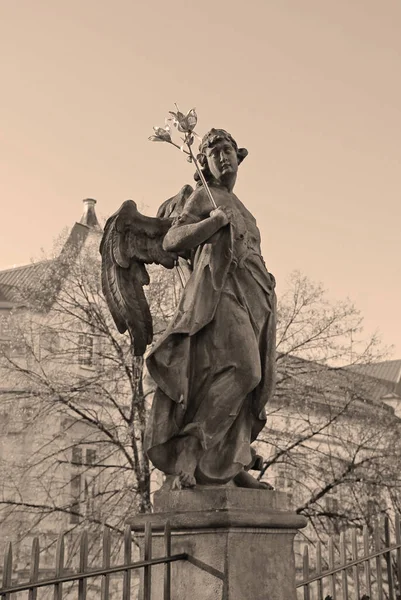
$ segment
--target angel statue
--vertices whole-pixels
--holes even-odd
[[[239,147],[233,137],[223,129],[211,129],[201,141],[197,158],[196,187],[184,186],[180,193],[160,206],[156,219],[141,215],[133,201],[128,201],[107,221],[101,245],[103,291],[119,332],[130,331],[134,355],[143,355],[152,338],[152,319],[142,286],[150,282],[145,264],[158,263],[172,269],[180,261],[187,265],[189,272],[177,309],[165,332],[152,347],[146,359],[146,366],[156,386],[145,437],[147,455],[155,467],[167,475],[172,489],[190,488],[196,485],[233,485],[250,488],[271,489],[270,485],[259,481],[249,473],[250,469],[260,470],[261,459],[251,446],[266,423],[265,407],[275,390],[275,330],[276,302],[274,277],[268,272],[261,254],[260,235],[255,219],[234,193],[238,167],[249,152]]]

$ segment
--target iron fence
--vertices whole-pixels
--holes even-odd
[[[171,554],[171,529],[169,521],[165,525],[163,535],[163,556],[153,557],[152,548],[152,525],[146,521],[142,548],[143,560],[132,561],[133,536],[129,525],[124,531],[122,564],[112,565],[111,532],[108,526],[104,528],[102,544],[102,564],[97,568],[89,568],[88,532],[83,532],[80,538],[77,569],[65,567],[65,533],[58,536],[54,568],[51,577],[40,578],[40,549],[38,537],[33,539],[28,580],[24,584],[13,580],[13,546],[9,543],[4,556],[3,578],[0,593],[0,600],[14,600],[19,593],[26,592],[28,600],[37,600],[38,590],[43,588],[53,592],[53,600],[61,600],[67,596],[64,585],[77,583],[77,600],[90,600],[88,593],[88,581],[100,578],[100,600],[116,600],[117,596],[110,591],[110,577],[118,575],[122,578],[118,598],[129,600],[133,598],[132,577],[133,571],[142,572],[139,600],[151,600],[152,590],[152,566],[164,564],[163,597],[159,600],[171,600],[171,563],[182,560],[197,564],[187,553]],[[371,536],[366,526],[360,536],[355,528],[348,534],[343,531],[337,542],[332,536],[328,543],[327,560],[323,559],[322,544],[318,542],[313,556],[308,545],[303,548],[303,579],[297,583],[297,590],[303,600],[401,600],[401,535],[400,518],[397,514],[394,521],[394,532],[392,541],[389,517],[385,517],[383,530],[377,522]]]
[[[388,515],[384,519],[384,526],[381,531],[378,520],[375,524],[372,536],[366,526],[360,536],[355,528],[348,533],[342,532],[336,545],[334,538],[329,538],[328,549],[327,568],[323,569],[322,552],[321,542],[317,544],[313,562],[315,567],[311,569],[311,555],[308,545],[304,546],[303,561],[303,580],[297,583],[297,589],[302,593],[305,600],[401,600],[401,542],[400,515],[394,518],[394,540],[391,539],[390,521]]]
[[[61,534],[57,541],[54,576],[40,579],[40,548],[38,538],[34,538],[32,545],[29,578],[26,583],[13,582],[13,545],[9,543],[5,553],[2,586],[0,590],[0,599],[5,600],[12,600],[12,595],[23,592],[28,592],[28,600],[37,600],[37,593],[40,588],[53,589],[53,600],[63,600],[63,586],[68,583],[78,582],[78,600],[87,600],[87,588],[88,580],[101,577],[100,600],[109,600],[112,596],[110,592],[110,576],[117,574],[122,574],[122,587],[120,597],[124,600],[132,600],[131,578],[133,570],[142,570],[143,575],[140,596],[141,600],[150,600],[152,583],[151,574],[152,566],[164,564],[164,583],[163,600],[171,600],[171,563],[175,561],[184,560],[188,558],[186,554],[171,554],[171,529],[168,521],[164,529],[164,556],[152,558],[152,530],[151,523],[147,522],[145,526],[143,545],[143,560],[132,562],[132,546],[133,542],[131,529],[128,525],[124,532],[123,564],[111,566],[111,533],[108,527],[104,528],[102,547],[102,566],[96,569],[88,567],[88,532],[83,532],[80,539],[79,558],[79,567],[74,571],[65,568],[65,534]]]

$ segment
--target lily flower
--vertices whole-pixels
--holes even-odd
[[[154,135],[150,136],[149,139],[150,141],[165,142],[171,143],[172,141],[170,131],[170,129],[168,125],[166,125],[165,128],[157,127],[153,127],[154,133],[155,131]]]
[[[167,142],[181,151],[187,156],[187,161],[194,164],[200,179],[207,193],[213,208],[218,208],[197,159],[193,152],[192,147],[196,138],[201,139],[194,130],[197,124],[198,117],[195,108],[189,110],[187,114],[182,113],[175,103],[176,111],[169,111],[170,118],[165,119],[165,128],[154,127],[154,135],[148,138],[150,141]],[[171,121],[178,131],[185,135],[180,140],[184,143],[180,145],[171,138],[169,123],[171,123]]]
[[[178,108],[176,104],[177,112],[169,111],[170,115],[172,115],[173,122],[176,128],[182,133],[192,133],[197,123],[197,116],[195,108],[191,109],[185,116]]]

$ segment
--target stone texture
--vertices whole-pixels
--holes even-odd
[[[285,494],[278,492],[221,487],[199,488],[192,490],[172,491],[161,491],[155,495],[155,514],[144,517],[135,517],[130,520],[133,529],[141,540],[145,520],[151,520],[154,531],[153,546],[153,557],[165,555],[162,528],[168,518],[172,527],[172,554],[187,553],[190,559],[171,563],[172,583],[172,600],[286,600],[295,600],[295,569],[293,547],[293,540],[298,528],[305,526],[306,519],[287,510]],[[152,568],[152,600],[163,599],[163,565]]]
[[[172,492],[167,488],[163,487],[155,493],[154,498],[155,508],[155,512],[171,512],[194,511],[221,510],[227,510],[268,511],[288,511],[288,496],[283,492],[264,490],[257,490],[228,486],[198,486],[191,490],[176,490]]]

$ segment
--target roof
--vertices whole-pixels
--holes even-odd
[[[351,368],[355,371],[390,383],[396,384],[400,382],[401,378],[401,359],[396,360],[390,360],[364,365],[358,365]]]
[[[29,263],[31,264],[11,268],[0,271],[0,308],[11,308],[19,304],[23,304],[24,296],[24,291],[46,285],[47,276],[53,278],[55,273],[58,275],[66,274],[66,271],[60,268],[60,264],[68,265],[71,259],[78,254],[90,233],[94,231],[101,233],[100,226],[79,223],[75,223],[66,242],[57,258]],[[53,288],[55,294],[59,290],[58,283]],[[64,257],[68,260],[63,261]]]
[[[31,285],[44,279],[46,273],[52,261],[46,260],[48,261],[43,261],[0,271],[0,301],[8,303],[16,303],[20,300],[22,291]]]
[[[363,406],[369,405],[379,407],[385,411],[390,410],[382,401],[383,396],[389,393],[389,384],[372,376],[368,376],[346,367],[333,367],[313,361],[307,360],[291,355],[277,355],[278,379],[282,379],[282,390],[286,390],[286,380],[288,384],[290,393],[294,394],[294,383],[299,382],[303,396],[305,385],[309,390],[312,397],[315,393],[319,397],[326,396],[326,403],[329,398],[334,402],[336,397],[343,397],[352,392],[355,396],[355,400],[361,402]]]

